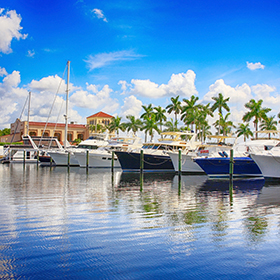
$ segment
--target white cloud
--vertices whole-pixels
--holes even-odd
[[[71,103],[75,104],[75,106],[83,108],[95,109],[99,107],[108,105],[109,104],[111,105],[116,102],[115,100],[111,99],[110,94],[112,92],[112,88],[111,90],[108,85],[106,85],[99,91],[97,91],[97,87],[93,85],[88,85],[87,87],[88,91],[82,90],[79,90],[73,93],[70,98]],[[90,92],[89,91],[92,91],[92,93]]]
[[[246,62],[247,64],[247,68],[251,70],[262,69],[266,68],[265,67],[265,66],[260,63],[261,62],[253,63]]]
[[[191,70],[189,70],[185,73],[173,74],[167,84],[159,85],[149,80],[142,80],[132,79],[131,84],[135,87],[131,89],[131,94],[136,95],[152,98],[160,98],[166,96],[173,96],[179,95],[185,97],[189,97],[192,95],[197,95],[197,91],[195,85],[195,80],[196,74]]]
[[[142,101],[138,100],[135,96],[131,95],[131,96],[125,98],[124,100],[124,104],[121,108],[121,116],[125,117],[129,115],[132,115],[136,117],[137,118],[139,118],[141,110],[142,110]]]
[[[0,67],[0,77],[8,75],[8,74],[5,68]]]
[[[122,80],[118,82],[119,86],[120,84],[121,86],[122,93],[120,94],[125,94],[128,87],[129,86],[127,82],[126,81],[122,81]]]
[[[27,57],[34,57],[35,53],[35,51],[33,50],[28,50]]]
[[[120,51],[108,53],[104,53],[98,54],[94,56],[90,55],[87,60],[85,60],[90,71],[97,68],[101,68],[110,64],[113,62],[117,61],[132,60],[138,59],[138,58],[143,56],[141,55],[135,54],[134,51],[130,50],[131,51]]]
[[[251,90],[250,86],[245,83],[244,84],[240,86],[238,85],[234,88],[228,85],[226,85],[223,79],[219,79],[213,84],[209,86],[209,90],[205,95],[203,98],[203,101],[208,102],[213,102],[213,101],[212,97],[216,96],[220,93],[222,93],[224,97],[225,98],[230,97],[229,104],[244,104],[249,101],[252,97]]]
[[[64,80],[60,77],[58,75],[52,76],[45,77],[38,81],[34,80],[33,79],[29,85],[29,88],[32,90],[43,92],[49,92],[56,93],[59,89],[59,93],[61,93],[61,94],[66,92],[66,84]],[[70,83],[69,87],[70,91],[73,90],[73,85]]]
[[[0,12],[0,52],[7,54],[12,52],[11,46],[11,42],[14,38],[18,40],[21,39],[25,39],[27,36],[27,34],[22,34],[20,33],[22,28],[20,25],[21,21],[21,16],[17,14],[14,10],[9,11],[5,14],[3,14],[4,10],[5,9],[1,9]]]
[[[98,19],[102,19],[104,22],[108,22],[108,21],[104,15],[102,10],[98,9],[94,8],[96,9],[93,9],[92,11]]]

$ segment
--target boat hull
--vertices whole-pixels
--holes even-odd
[[[191,155],[188,155],[182,154],[181,165],[181,171],[182,173],[197,174],[205,174],[204,170],[196,163],[193,160]],[[179,154],[177,153],[168,153],[172,161],[175,171],[178,172],[179,170]]]
[[[143,171],[146,172],[164,172],[166,171],[173,172],[175,171],[171,159],[168,155],[155,155],[147,154],[143,153],[144,158]],[[124,172],[136,172],[140,171],[140,153],[130,152],[126,152],[118,151],[120,152],[115,152],[119,160],[121,167]]]
[[[112,155],[109,153],[97,154],[99,153],[89,153],[88,156],[88,167],[91,168],[111,168],[112,166]],[[77,160],[79,164],[79,166],[84,168],[87,167],[87,157],[86,152],[77,152],[79,153],[74,153]],[[115,155],[114,162],[114,168],[119,168],[121,167],[117,157]]]
[[[70,152],[70,160],[68,165],[68,152],[61,151],[63,152],[57,151],[49,151],[48,153],[51,157],[55,163],[55,165],[60,166],[69,166],[67,165],[74,166],[79,166],[79,164],[73,153]]]
[[[268,154],[267,155],[261,154],[251,154],[252,159],[254,160],[260,169],[262,173],[265,178],[280,178],[280,156]]]
[[[209,177],[229,177],[230,169],[230,158],[222,158],[214,157],[212,158],[195,158],[194,160],[205,172]],[[234,177],[262,177],[261,171],[255,162],[249,157],[234,157],[233,174]]]

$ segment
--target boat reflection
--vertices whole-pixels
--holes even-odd
[[[249,178],[251,179],[235,179],[231,180],[225,179],[226,180],[213,179],[209,179],[205,181],[202,185],[200,189],[200,191],[222,191],[222,192],[231,190],[232,188],[235,192],[242,191],[250,191],[261,190],[265,184],[265,180],[262,178],[253,178],[255,179]]]

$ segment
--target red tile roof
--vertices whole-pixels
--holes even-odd
[[[108,118],[112,118],[114,117],[110,115],[100,111],[101,112],[99,112],[88,117],[87,116],[87,120],[88,118],[99,117]]]

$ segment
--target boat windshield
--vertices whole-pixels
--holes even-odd
[[[79,144],[77,148],[86,149],[93,149],[94,150],[100,148],[96,145],[89,145],[81,144],[80,146]]]

